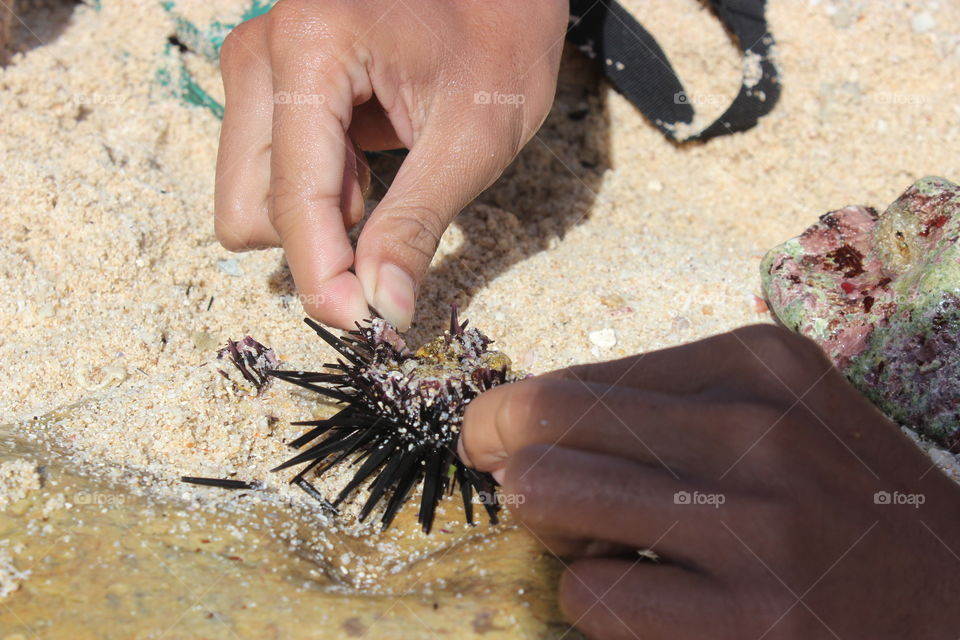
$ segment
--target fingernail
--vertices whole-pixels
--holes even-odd
[[[505,476],[506,468],[501,468],[491,472],[491,474],[498,484],[502,485]]]
[[[415,304],[415,283],[408,273],[396,265],[385,263],[380,266],[372,304],[384,317],[400,331],[405,331],[410,328]]]

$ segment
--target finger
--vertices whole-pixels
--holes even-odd
[[[304,59],[298,54],[304,49],[289,40],[284,30],[271,43],[276,92],[291,96],[307,96],[311,99],[291,99],[278,101],[273,112],[273,147],[271,159],[271,219],[283,245],[294,279],[308,313],[326,324],[348,328],[369,314],[359,281],[349,270],[353,262],[353,252],[345,230],[342,193],[350,143],[346,136],[355,89],[364,82],[353,66],[321,52]]]
[[[401,167],[389,191],[370,217],[359,239],[356,259],[357,271],[369,303],[400,329],[408,328],[413,316],[417,286],[430,264],[442,235],[451,221],[466,204],[498,177],[518,148],[519,133],[512,132],[510,123],[472,109],[460,109],[461,103],[447,105],[432,116]]]
[[[217,161],[215,195],[215,231],[222,245],[230,250],[237,251],[279,245],[280,240],[269,219],[267,209],[270,175],[271,124],[273,115],[272,80],[267,48],[264,18],[260,17],[244,22],[232,31],[224,41],[221,51],[221,67],[226,100]]]
[[[674,640],[678,638],[713,638],[718,639],[760,637],[764,627],[754,630],[741,627],[737,616],[739,609],[731,596],[709,577],[678,567],[607,558],[581,559],[569,566],[561,577],[559,589],[559,601],[563,615],[589,637],[606,640]]]
[[[347,149],[346,164],[341,194],[341,209],[344,213],[344,224],[346,229],[352,228],[364,217],[364,194],[365,188],[364,181],[369,185],[369,171],[366,166],[362,151],[352,139]]]
[[[719,546],[718,540],[726,540],[720,520],[736,521],[754,503],[748,498],[737,495],[737,500],[715,491],[710,487],[674,477],[666,471],[620,457],[552,446],[539,445],[526,448],[514,455],[507,464],[503,485],[505,495],[513,497],[511,511],[522,524],[541,539],[602,541],[630,547],[638,551],[651,548],[660,555],[693,566],[702,565]]]
[[[703,477],[715,477],[723,473],[756,438],[754,424],[768,427],[783,415],[761,406],[756,407],[733,402],[718,402],[690,396],[681,398],[675,395],[623,386],[583,382],[555,377],[539,377],[490,389],[468,405],[458,444],[458,452],[465,463],[482,471],[497,472],[513,453],[533,444],[560,444],[568,447],[622,456],[662,467],[672,473]]]
[[[582,382],[614,384],[675,393],[694,393],[705,387],[717,377],[718,373],[730,365],[729,355],[722,357],[729,338],[724,336],[716,336],[702,340],[657,351],[644,353],[606,362],[576,365],[545,374],[549,377]],[[698,363],[695,367],[690,363]]]
[[[365,153],[360,145],[355,140],[354,144],[355,166],[355,170],[357,177],[361,195],[364,199],[369,195],[371,188],[372,173]]]
[[[601,382],[675,393],[696,393],[708,388],[720,393],[726,393],[732,389],[758,392],[763,389],[757,382],[767,383],[764,388],[768,393],[791,395],[791,389],[802,395],[830,366],[820,350],[808,339],[782,328],[771,325],[751,325],[684,345],[601,363],[578,365],[546,374],[551,377],[589,382]]]

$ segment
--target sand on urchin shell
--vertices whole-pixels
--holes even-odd
[[[270,499],[302,499],[267,470],[287,455],[282,442],[298,432],[286,423],[323,408],[279,385],[257,400],[228,395],[208,365],[217,345],[251,334],[293,366],[313,367],[334,355],[299,322],[302,311],[278,250],[231,255],[217,245],[211,223],[213,173],[219,124],[209,112],[169,99],[154,79],[173,25],[155,0],[103,0],[100,12],[82,3],[62,27],[39,32],[45,43],[20,30],[14,34],[25,46],[0,73],[0,107],[7,116],[0,142],[0,337],[0,423],[21,420],[20,431],[43,430],[105,473],[150,472],[135,491],[182,501],[183,508],[237,503],[230,495],[176,484],[180,473],[241,474],[270,482]],[[524,369],[537,374],[575,362],[606,359],[687,341],[768,318],[759,304],[758,262],[766,249],[802,231],[821,213],[853,202],[883,207],[922,174],[960,177],[958,108],[960,5],[790,0],[768,8],[786,85],[780,105],[750,133],[685,147],[671,145],[620,96],[601,85],[574,52],[567,55],[555,106],[543,129],[501,181],[467,209],[447,233],[421,295],[413,342],[426,340],[442,327],[451,301]],[[720,113],[739,87],[740,58],[715,19],[695,0],[659,3],[625,2],[660,40],[706,118]],[[411,537],[392,536],[370,554],[367,566],[376,567],[379,553],[405,568],[430,554]],[[216,68],[188,55],[187,64],[217,97]],[[510,624],[482,617],[472,633],[496,638]],[[350,573],[358,563],[339,549],[330,552],[333,571]],[[77,403],[53,423],[32,418]],[[499,576],[541,569],[531,560]],[[202,0],[178,0],[183,4],[203,12]],[[519,606],[509,610],[516,620],[530,620]]]

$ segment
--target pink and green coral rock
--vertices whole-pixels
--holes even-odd
[[[952,451],[960,453],[960,242],[960,187],[942,178],[928,177],[916,182],[880,216],[871,207],[849,206],[826,214],[803,234],[769,251],[761,265],[764,294],[773,313],[787,327],[816,341],[845,375],[888,416]]]

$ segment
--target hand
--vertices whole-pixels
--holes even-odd
[[[559,587],[564,614],[594,639],[767,638],[955,639],[960,628],[960,489],[843,378],[811,341],[773,326],[753,326],[680,347],[600,364],[580,366],[487,391],[467,407],[460,452],[466,462],[498,476],[518,521],[557,554],[571,559]],[[643,562],[636,551],[652,548],[662,559]]]
[[[541,125],[552,103],[567,17],[567,0],[466,0],[458,2],[443,0],[281,0],[269,13],[239,25],[226,39],[220,55],[226,102],[217,167],[215,214],[217,237],[231,251],[282,245],[306,311],[322,322],[348,329],[368,314],[368,302],[402,330],[411,324],[416,287],[427,269],[443,232],[457,213],[496,179]],[[346,232],[364,216],[363,184],[370,179],[360,149],[375,150],[402,147],[411,149],[394,182],[364,228],[355,255]]]

